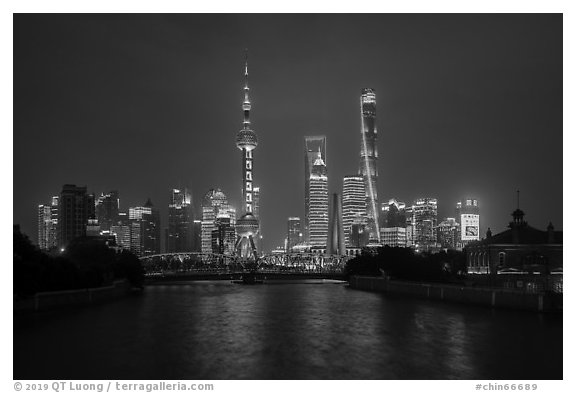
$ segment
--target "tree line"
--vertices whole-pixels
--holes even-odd
[[[345,273],[347,277],[354,275],[381,276],[385,274],[393,279],[432,282],[454,282],[461,281],[466,273],[466,258],[464,252],[451,250],[434,253],[415,253],[413,249],[387,246],[377,249],[376,253],[365,252],[346,263]]]
[[[110,248],[101,240],[92,238],[78,238],[71,242],[63,252],[55,251],[50,253],[44,252],[31,242],[29,238],[21,232],[19,226],[15,224],[13,232],[13,292],[15,296],[22,298],[28,297],[38,292],[92,288],[109,285],[118,279],[126,279],[135,287],[142,287],[144,282],[144,270],[138,257],[132,253],[126,250],[118,252]]]

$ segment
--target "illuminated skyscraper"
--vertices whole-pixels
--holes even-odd
[[[366,220],[366,197],[364,180],[362,176],[345,176],[343,179],[343,184],[342,203],[343,229],[346,247],[351,247],[350,236],[353,222],[355,220],[359,221]]]
[[[253,202],[253,151],[256,147],[258,143],[256,133],[250,127],[250,115],[251,105],[249,97],[248,76],[248,64],[246,55],[245,72],[244,101],[242,107],[244,114],[243,129],[238,132],[236,139],[236,146],[242,151],[242,196],[243,204],[242,209],[243,213],[236,223],[236,230],[238,238],[236,246],[237,255],[245,259],[257,259],[257,251],[255,242],[258,242],[259,232],[259,219],[254,215]]]
[[[129,216],[131,231],[130,246],[132,252],[139,256],[160,254],[161,250],[160,239],[161,230],[160,225],[160,214],[158,209],[154,206],[149,198],[144,206],[132,207],[129,208]]]
[[[309,228],[309,245],[316,246],[326,247],[328,232],[328,183],[326,171],[326,166],[322,158],[320,150],[318,151],[316,160],[314,161],[309,181],[310,187],[308,218]]]
[[[183,190],[177,189],[172,189],[170,195],[170,202],[168,208],[168,227],[166,230],[166,250],[168,253],[181,252],[190,252],[193,248],[193,212],[191,196],[185,187]]]
[[[314,163],[318,156],[319,151],[325,165],[327,165],[326,148],[326,136],[307,136],[305,139],[305,152],[304,161],[305,173],[304,177],[305,181],[305,203],[304,226],[303,231],[304,241],[308,243],[310,242],[309,220],[310,210],[310,180]]]
[[[292,252],[293,247],[302,242],[302,238],[301,223],[300,217],[289,217],[287,227],[287,239],[286,252]]]
[[[213,249],[212,246],[212,233],[215,227],[216,218],[221,214],[229,211],[228,201],[226,195],[219,189],[210,189],[205,195],[203,199],[202,206],[201,238],[201,253],[211,253]],[[234,222],[235,220],[235,213],[234,215]]]
[[[462,248],[472,241],[476,241],[480,240],[480,225],[479,227],[480,216],[478,200],[473,198],[466,198],[456,204],[456,219],[460,226],[460,233],[459,240],[461,243]]]
[[[119,207],[119,200],[118,191],[111,191],[107,194],[101,194],[101,196],[97,198],[96,203],[95,210],[96,214],[96,218],[100,227],[100,230],[105,231],[109,231],[111,226],[116,223],[118,219]]]
[[[437,232],[438,242],[442,248],[449,249],[455,249],[460,248],[459,246],[461,242],[459,238],[460,230],[460,225],[455,218],[447,218],[440,223],[437,228]]]
[[[380,238],[378,216],[378,209],[377,180],[378,176],[377,161],[378,155],[376,143],[377,138],[376,117],[376,95],[374,90],[369,88],[363,88],[361,92],[360,105],[361,103],[361,134],[362,136],[360,158],[360,167],[359,174],[364,177],[365,185],[366,200],[368,223],[368,228],[370,236],[370,240],[380,242]]]
[[[58,246],[57,237],[58,213],[58,206],[59,196],[53,196],[50,204],[46,205],[38,205],[38,244],[40,249],[45,250],[49,250]]]
[[[236,232],[234,228],[231,224],[231,217],[227,214],[220,214],[216,219],[214,225],[214,229],[212,232],[212,252],[218,254],[232,255],[235,251]]]
[[[413,243],[419,251],[428,251],[435,247],[437,242],[437,198],[418,198],[412,207],[411,211],[412,217],[411,216],[413,236]]]
[[[405,203],[391,198],[388,202],[382,203],[380,217],[382,224],[380,228],[381,240],[382,244],[392,247],[407,247],[406,209]]]

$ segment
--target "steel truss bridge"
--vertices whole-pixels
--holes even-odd
[[[237,256],[220,254],[187,252],[185,253],[167,253],[139,257],[147,275],[151,276],[161,274],[207,274],[240,273],[254,270],[259,273],[300,273],[339,274],[343,272],[346,262],[352,257],[339,255],[330,255],[318,253],[297,253],[273,254],[261,256],[256,263],[246,261]]]

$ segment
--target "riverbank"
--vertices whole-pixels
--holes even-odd
[[[161,284],[171,282],[198,281],[209,281],[226,280],[224,281],[241,280],[243,273],[175,273],[167,274],[148,275],[145,280],[146,285],[150,285]],[[345,281],[344,275],[340,273],[299,273],[289,272],[285,273],[279,272],[258,272],[255,277],[259,280],[298,280],[321,279],[340,280]]]
[[[133,288],[127,280],[117,280],[111,286],[102,287],[60,291],[44,292],[40,292],[29,298],[25,299],[19,299],[14,301],[14,313],[19,314],[81,306],[108,301],[125,296],[133,292]]]
[[[350,288],[369,291],[412,296],[442,301],[470,304],[499,308],[504,308],[542,312],[562,312],[562,295],[545,292],[532,293],[518,290],[498,288],[478,287],[467,287],[463,285],[432,283],[423,283],[393,280],[382,277],[352,276],[349,280]]]

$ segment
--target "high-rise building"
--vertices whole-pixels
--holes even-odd
[[[116,244],[120,249],[131,250],[131,227],[129,217],[127,212],[118,212],[118,217],[116,222],[110,226],[110,235],[115,237]]]
[[[193,238],[192,251],[195,252],[201,252],[202,250],[202,220],[194,220],[193,223]]]
[[[303,241],[303,237],[300,217],[289,217],[287,225],[287,237],[286,252],[292,252],[294,247],[299,244]]]
[[[460,228],[460,234],[459,238],[462,248],[471,242],[480,240],[480,214],[478,200],[473,198],[466,198],[463,200],[458,202],[456,206],[456,220],[458,221]]]
[[[437,239],[437,198],[417,198],[412,208],[413,236],[413,240],[414,244],[419,251],[428,251],[436,247]]]
[[[375,241],[380,242],[380,237],[378,215],[378,203],[377,182],[378,174],[377,161],[378,155],[376,142],[377,138],[376,115],[376,95],[374,89],[364,87],[361,91],[360,103],[361,107],[361,134],[362,136],[360,154],[360,165],[359,174],[364,177],[365,185],[366,200],[368,223],[368,228],[371,241]]]
[[[138,256],[142,256],[160,254],[160,236],[161,232],[159,211],[152,203],[149,198],[144,206],[132,207],[129,208],[129,215],[131,231],[130,248]]]
[[[100,227],[100,230],[105,231],[110,231],[111,226],[117,223],[119,210],[119,196],[118,191],[113,190],[106,194],[102,193],[96,200],[95,204],[95,208],[96,218]]]
[[[437,230],[438,242],[442,248],[447,249],[456,249],[460,248],[460,241],[459,237],[460,231],[460,225],[455,218],[446,218],[438,225]]]
[[[221,214],[216,219],[214,225],[214,229],[212,232],[212,252],[218,254],[229,255],[233,255],[235,251],[236,232],[234,227],[231,224],[231,220],[229,214]]]
[[[335,193],[332,196],[330,205],[329,226],[329,230],[327,242],[327,254],[336,255],[346,255],[346,249],[343,229],[342,210],[342,203],[339,194]]]
[[[212,253],[212,233],[215,228],[215,222],[218,215],[230,210],[226,195],[219,189],[210,189],[205,195],[202,202],[201,242],[201,246],[200,248],[202,253]],[[231,225],[235,225],[234,224],[231,217]],[[235,213],[234,215],[234,221],[235,219]]]
[[[388,228],[401,227],[406,228],[406,205],[404,202],[398,201],[395,199],[391,199],[387,202],[381,204],[381,216],[382,226]]]
[[[88,219],[94,216],[94,200],[86,192],[86,187],[78,187],[75,185],[65,184],[62,189],[59,200],[58,213],[58,246],[62,248],[67,246],[70,241],[77,238],[86,236],[86,228],[88,223]]]
[[[191,252],[193,248],[193,221],[194,221],[191,195],[185,187],[183,190],[177,189],[172,189],[170,193],[170,200],[168,208],[168,226],[166,230],[166,252],[170,253],[179,252]]]
[[[321,155],[321,151],[318,151],[316,160],[314,162],[311,173],[309,183],[310,190],[308,215],[307,219],[309,226],[309,244],[312,246],[326,247],[328,232],[328,181],[326,171],[326,166]]]
[[[38,205],[38,244],[40,249],[45,250],[49,250],[58,246],[57,236],[58,216],[58,208],[59,196],[53,196],[49,205]]]
[[[370,239],[369,232],[367,226],[367,217],[354,217],[351,227],[349,238],[350,245],[348,246],[351,248],[362,248],[368,245]]]
[[[345,176],[343,179],[342,209],[343,229],[346,247],[351,247],[350,235],[354,220],[366,221],[366,203],[365,184],[362,176]]]
[[[236,249],[238,256],[244,259],[257,259],[257,244],[259,236],[259,219],[254,215],[253,172],[254,168],[253,153],[258,143],[256,134],[250,127],[250,115],[251,105],[249,97],[248,76],[248,64],[246,55],[245,70],[244,100],[242,107],[244,114],[243,128],[238,133],[236,139],[236,146],[242,151],[242,198],[243,202],[242,211],[242,216],[236,221],[236,230],[238,237]]]
[[[383,227],[380,229],[381,237],[381,241],[383,245],[391,247],[406,247],[407,243],[406,228],[400,227],[393,227],[389,228]]]
[[[406,209],[406,206],[404,202],[397,201],[396,199],[390,199],[387,203],[382,203],[380,217],[381,223],[380,232],[382,244],[392,247],[407,247]]]
[[[310,179],[314,164],[318,156],[319,151],[325,165],[327,165],[326,146],[326,136],[307,136],[305,139],[305,151],[304,162],[305,172],[304,176],[305,182],[305,202],[304,225],[303,231],[304,241],[308,243],[310,242],[309,219],[310,211]]]

